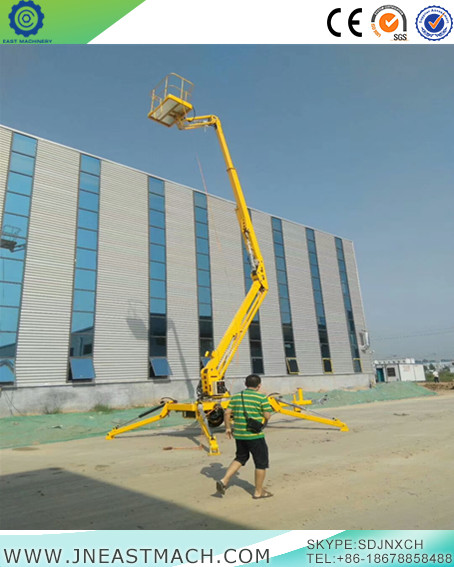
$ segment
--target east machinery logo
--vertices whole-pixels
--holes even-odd
[[[377,9],[374,13],[371,20],[371,26],[375,35],[389,41],[407,41],[407,19],[403,11],[395,5],[384,5]]]
[[[45,17],[40,5],[30,0],[22,0],[17,4],[13,5],[8,16],[10,28],[15,32],[16,36],[24,36],[17,38],[2,39],[4,44],[29,43],[52,43],[52,40],[46,39],[41,39],[29,38],[30,35],[36,35],[43,26]]]

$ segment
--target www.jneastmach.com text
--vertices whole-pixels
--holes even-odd
[[[196,548],[187,549],[129,548],[125,549],[91,548],[78,548],[66,551],[60,548],[53,548],[49,549],[41,548],[28,549],[23,547],[16,549],[2,549],[3,561],[0,561],[0,565],[19,565],[23,564],[32,565],[42,564],[44,565],[73,564],[88,565],[101,564],[118,565],[139,564],[151,565],[159,563],[165,563],[169,565],[187,563],[211,563],[216,561],[215,557],[221,562],[232,564],[241,564],[256,563],[260,561],[270,562],[270,549],[228,549],[221,553],[217,552],[210,548],[206,549]]]

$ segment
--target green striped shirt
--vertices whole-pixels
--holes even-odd
[[[246,418],[244,413],[244,409],[250,418],[254,418],[262,423],[264,422],[263,412],[271,412],[273,411],[266,396],[254,390],[247,389],[243,390],[244,408],[241,395],[241,392],[232,396],[229,402],[228,408],[232,410],[234,423],[233,436],[237,439],[256,439],[264,437],[264,432],[256,433],[246,430]]]

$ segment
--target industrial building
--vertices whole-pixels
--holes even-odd
[[[87,410],[101,403],[109,406],[146,405],[166,395],[183,400],[196,397],[200,373],[207,351],[213,350],[231,321],[250,284],[250,268],[237,222],[234,203],[84,152],[5,127],[0,127],[0,211],[1,223],[0,276],[0,415],[9,415],[12,405],[20,412]],[[240,390],[245,376],[253,372],[263,375],[263,391],[287,393],[300,386],[309,390],[368,386],[374,377],[353,245],[351,241],[250,208],[271,288],[225,377],[231,392]]]

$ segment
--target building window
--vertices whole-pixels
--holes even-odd
[[[351,300],[344,254],[342,239],[335,237],[335,243],[340,277],[347,323],[348,332],[352,356],[353,368],[355,373],[362,373],[362,367],[358,345],[355,325]]]
[[[149,327],[149,346],[150,378],[166,378],[172,374],[167,358],[167,297],[166,274],[166,241],[165,218],[165,181],[149,176],[148,181],[149,207],[149,239],[150,243],[149,252],[150,265],[149,276],[150,314]]]
[[[308,252],[314,301],[321,355],[323,371],[325,373],[332,373],[333,371],[330,350],[323,298],[319,268],[317,251],[315,239],[315,234],[314,229],[306,228],[306,237]]]
[[[198,304],[199,330],[199,352],[202,368],[207,363],[214,349],[213,332],[212,300],[211,287],[210,258],[208,227],[207,198],[205,194],[197,192],[193,192],[194,205],[196,252],[197,282]]]
[[[258,310],[249,327],[249,339],[252,373],[261,375],[265,373],[262,347],[260,321],[260,314]],[[253,281],[251,275],[252,269],[250,257],[248,253],[243,238],[242,240],[243,262],[245,285],[245,291],[247,295]]]
[[[387,377],[396,377],[396,369],[393,367],[389,367],[386,369]]]
[[[285,354],[287,371],[288,374],[297,374],[299,371],[298,363],[296,357],[296,352],[293,331],[292,318],[289,297],[286,262],[285,257],[285,247],[282,228],[282,222],[279,218],[272,217],[272,228],[275,258],[281,320]]]
[[[12,144],[1,226],[0,255],[0,383],[15,383],[15,364],[25,263],[28,235],[37,143],[36,139],[13,132]]]
[[[84,380],[89,381],[95,380],[95,372],[93,362],[97,272],[100,177],[100,160],[87,155],[80,155],[80,163],[77,220],[76,249],[76,264],[74,278],[70,349],[69,380],[74,381]]]

